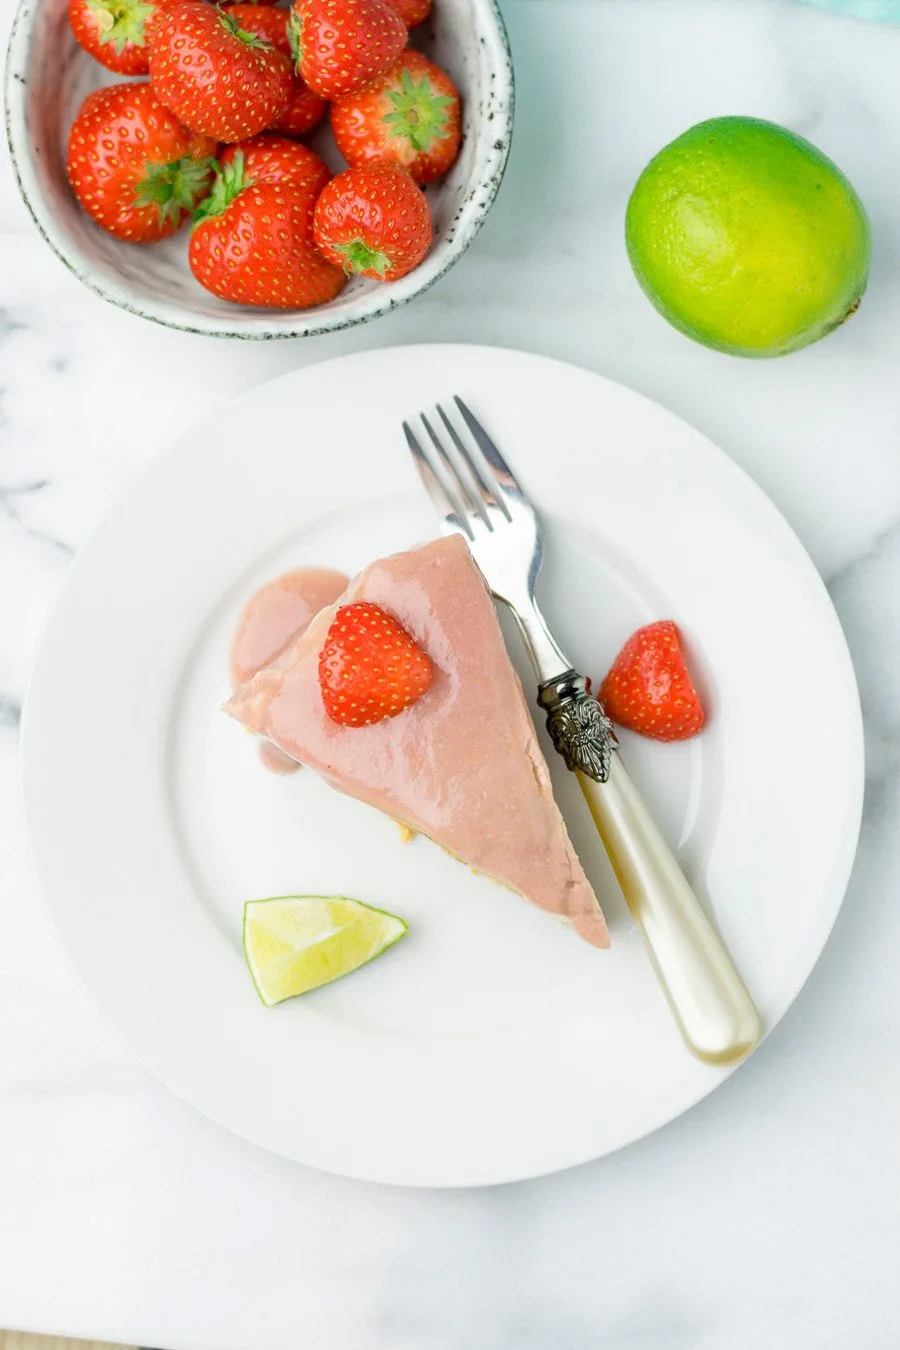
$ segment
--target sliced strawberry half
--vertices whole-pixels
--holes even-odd
[[[705,712],[684,660],[679,630],[672,620],[662,620],[640,628],[628,640],[616,658],[600,689],[599,698],[608,716],[616,723],[646,736],[663,741],[683,740],[697,735],[705,723]]]
[[[391,614],[372,602],[355,602],[338,609],[328,631],[319,660],[319,681],[326,712],[333,721],[343,726],[362,727],[400,714],[424,695],[431,686],[434,676],[434,667],[429,657]]]

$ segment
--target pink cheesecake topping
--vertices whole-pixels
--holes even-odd
[[[542,909],[568,920],[583,938],[599,948],[610,945],[602,912],[573,848],[552,794],[549,772],[537,740],[521,685],[508,657],[492,599],[464,541],[455,536],[373,563],[349,587],[338,603],[372,602],[391,614],[433,662],[434,677],[429,690],[399,716],[365,726],[345,727],[333,722],[324,709],[319,683],[319,656],[338,606],[325,608],[279,657],[240,688],[226,706],[232,716],[323,776],[334,788],[372,805],[439,843],[463,862],[505,884]]]

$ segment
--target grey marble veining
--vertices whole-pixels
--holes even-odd
[[[516,136],[507,182],[468,257],[425,298],[365,329],[279,346],[216,342],[162,330],[101,304],[61,267],[34,233],[3,166],[0,190],[0,1323],[189,1350],[358,1350],[847,1350],[892,1350],[900,1341],[895,1262],[900,1243],[900,1014],[895,992],[900,934],[900,622],[900,336],[900,120],[897,101],[900,31],[840,19],[788,0],[505,0],[519,86]],[[709,434],[766,489],[794,525],[829,585],[855,659],[867,725],[867,807],[857,866],[833,936],[797,1004],[748,1064],[696,1110],[623,1153],[562,1175],[499,1190],[450,1194],[396,1191],[323,1176],[261,1153],[198,1117],[151,1080],[94,1012],[60,955],[34,893],[18,819],[16,728],[32,654],[71,557],[112,502],[171,435],[235,394],[293,366],[372,346],[439,339],[514,344],[596,368],[658,399]],[[649,155],[694,121],[728,111],[770,116],[810,136],[843,167],[868,206],[876,239],[872,281],[859,315],[825,342],[776,363],[734,361],[695,346],[662,323],[635,286],[622,246],[622,216],[630,187]]]

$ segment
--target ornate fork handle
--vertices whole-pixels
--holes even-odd
[[[599,702],[586,691],[586,679],[571,668],[555,680],[543,682],[539,687],[538,700],[546,712],[548,730],[557,751],[563,758],[569,770],[580,772],[601,784],[609,780],[612,756],[619,749],[612,722],[606,716]]]
[[[547,713],[548,732],[570,770],[575,772],[630,911],[644,939],[652,963],[682,1037],[693,1054],[710,1064],[737,1062],[755,1046],[761,1034],[759,1015],[729,956],[622,763],[614,731],[599,702],[586,692],[586,681],[571,668],[557,678],[541,681],[538,701]]]

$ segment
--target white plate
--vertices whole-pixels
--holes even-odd
[[[748,478],[696,431],[629,390],[576,368],[517,352],[438,345],[360,354],[293,373],[242,398],[163,455],[117,505],[75,563],[45,635],[32,679],[24,726],[24,799],[33,859],[49,913],[69,957],[98,1006],[160,1079],[202,1112],[263,1147],[326,1170],[386,1182],[451,1186],[500,1182],[544,1173],[610,1152],[670,1120],[714,1088],[726,1074],[691,1060],[678,1038],[571,776],[553,763],[560,802],[610,919],[614,948],[601,954],[517,898],[461,867],[424,839],[402,846],[392,821],[331,791],[308,770],[280,779],[261,768],[253,741],[222,715],[229,636],[241,604],[261,581],[292,565],[316,562],[353,571],[377,556],[431,538],[436,529],[399,433],[402,416],[458,391],[487,422],[543,512],[549,543],[541,600],[563,644],[597,680],[630,630],[653,617],[675,616],[687,635],[712,714],[700,740],[673,747],[625,738],[627,761],[711,910],[771,1029],[812,969],[840,907],[856,844],[863,786],[861,723],[854,676],[840,627],[818,575],[784,520]],[[412,929],[403,943],[354,977],[269,1011],[260,1005],[243,962],[240,934],[244,899],[291,892],[347,893],[404,916]]]

